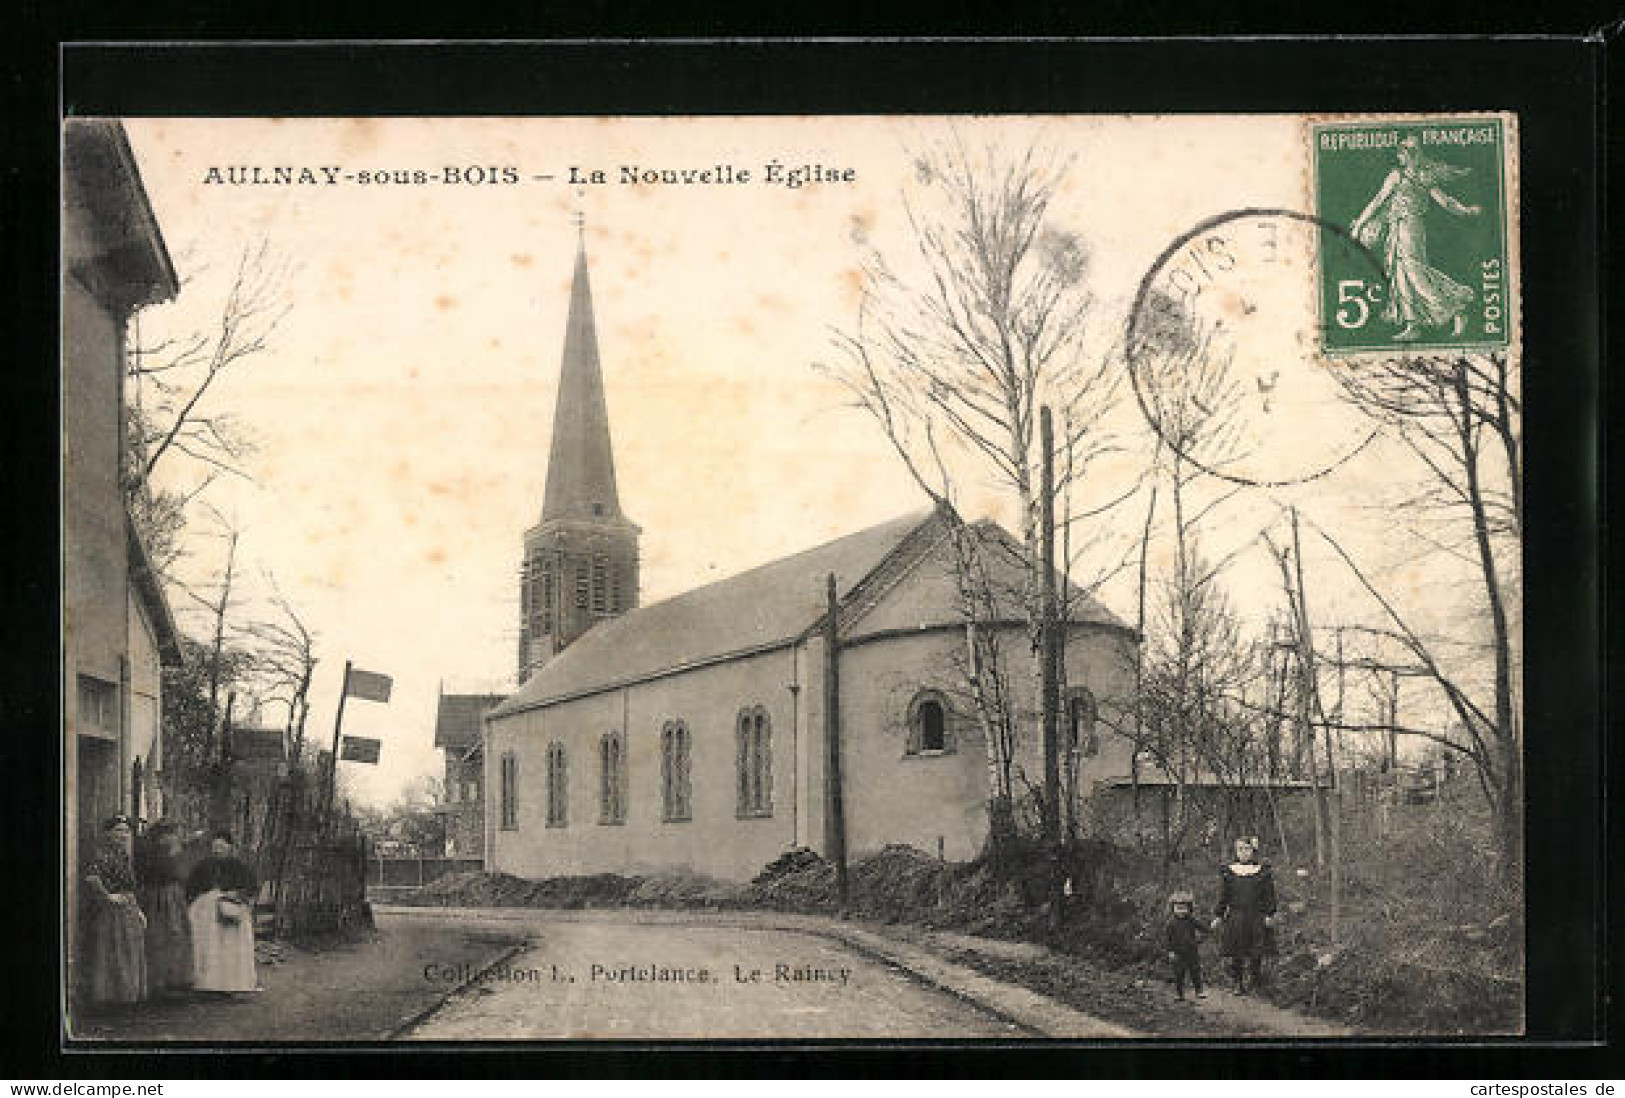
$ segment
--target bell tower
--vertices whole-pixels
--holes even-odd
[[[521,684],[555,655],[599,621],[637,608],[639,597],[639,529],[620,510],[584,242],[584,218],[577,213],[578,246],[573,273],[541,521],[525,533],[521,573],[521,614],[518,651],[518,678]]]

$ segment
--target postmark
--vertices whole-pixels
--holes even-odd
[[[1487,351],[1507,349],[1513,342],[1516,321],[1507,201],[1508,125],[1502,117],[1481,115],[1456,118],[1362,120],[1311,125],[1315,213],[1325,221],[1342,226],[1381,262],[1381,278],[1374,278],[1345,249],[1322,250],[1318,257],[1319,308],[1323,319],[1323,348],[1328,354],[1389,353],[1447,349]]]
[[[1147,420],[1169,450],[1220,479],[1257,486],[1282,487],[1322,477],[1360,452],[1375,436],[1375,427],[1346,403],[1334,372],[1346,367],[1324,352],[1325,336],[1315,292],[1317,271],[1327,255],[1370,285],[1383,280],[1381,261],[1343,227],[1298,210],[1250,207],[1207,218],[1173,240],[1141,279],[1129,317],[1125,344],[1134,394]]]

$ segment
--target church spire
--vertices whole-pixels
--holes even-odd
[[[522,683],[595,623],[637,608],[639,600],[639,530],[620,510],[589,282],[582,215],[575,215],[578,236],[541,522],[525,533],[521,583],[518,676]]]
[[[577,211],[578,246],[571,289],[542,516],[542,520],[625,521],[619,506],[605,397],[595,327],[584,238],[584,217]]]

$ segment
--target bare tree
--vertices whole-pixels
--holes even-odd
[[[215,580],[207,585],[193,585],[177,582],[176,586],[205,617],[209,631],[206,699],[210,712],[218,712],[228,644],[236,636],[237,628],[232,619],[240,601],[236,591],[237,573],[237,551],[241,533],[236,524],[211,507],[210,514],[217,526],[213,536],[220,539],[224,546],[223,562]]]
[[[1413,518],[1427,547],[1468,567],[1478,582],[1484,642],[1425,630],[1417,612],[1385,594],[1338,540],[1322,530],[1323,537],[1380,607],[1387,624],[1371,631],[1403,655],[1387,669],[1398,675],[1427,681],[1453,714],[1461,735],[1437,738],[1472,761],[1494,816],[1502,871],[1514,874],[1522,859],[1522,723],[1517,700],[1519,667],[1520,561],[1523,521],[1519,371],[1503,354],[1406,357],[1368,363],[1337,375],[1349,400],[1390,426],[1421,469],[1421,488],[1400,504],[1400,512]],[[1487,648],[1490,675],[1481,674]]]
[[[210,411],[207,399],[218,380],[268,348],[269,341],[291,306],[285,296],[286,267],[276,258],[267,239],[261,238],[241,251],[216,322],[211,328],[132,348],[127,372],[134,385],[134,445],[140,460],[130,473],[139,482],[148,482],[161,462],[171,454],[183,455],[222,474],[245,476],[240,464],[249,444],[237,421],[228,414]]]
[[[987,742],[992,836],[996,845],[1013,824],[1019,697],[995,624],[1012,595],[1028,626],[1030,647],[1037,650],[1041,626],[1037,428],[1039,407],[1049,404],[1062,416],[1056,494],[1075,492],[1093,504],[1070,516],[1079,520],[1115,502],[1086,482],[1092,465],[1119,447],[1106,425],[1122,378],[1105,357],[1091,362],[1084,343],[1092,303],[1084,285],[1088,254],[1080,238],[1056,225],[1050,210],[1071,163],[1033,147],[1013,153],[998,147],[971,150],[957,134],[915,156],[915,187],[901,195],[914,252],[895,263],[871,250],[861,265],[863,297],[855,327],[836,334],[842,360],[824,368],[880,426],[910,475],[947,519],[966,630],[966,688]],[[985,526],[966,524],[954,507],[956,488],[951,459],[961,457],[1011,494],[1022,521],[1021,543],[1012,547]],[[999,556],[1015,550],[1023,579],[1015,591],[1001,590]]]
[[[1237,458],[1245,446],[1239,413],[1241,391],[1231,371],[1233,354],[1211,324],[1190,311],[1179,298],[1152,293],[1143,305],[1145,321],[1138,326],[1128,356],[1135,375],[1136,397],[1155,433],[1154,486],[1137,548],[1139,580],[1138,621],[1144,639],[1136,669],[1136,695],[1111,724],[1135,746],[1134,778],[1138,786],[1141,759],[1153,765],[1173,792],[1162,840],[1165,861],[1178,859],[1196,817],[1191,795],[1197,787],[1228,793],[1250,780],[1263,738],[1262,724],[1241,699],[1257,690],[1263,673],[1259,646],[1245,635],[1221,585],[1224,573],[1246,542],[1213,556],[1208,553],[1206,532],[1225,506],[1244,491],[1241,485],[1209,475]],[[1171,543],[1172,559],[1168,573],[1153,583],[1148,565],[1151,543],[1161,535]],[[1166,500],[1165,516],[1159,528],[1156,512],[1158,498]]]
[[[224,475],[250,479],[243,463],[254,449],[250,434],[233,415],[215,409],[212,397],[222,379],[265,351],[290,307],[285,290],[289,269],[273,253],[267,240],[261,239],[242,249],[215,321],[208,328],[144,343],[140,315],[127,363],[128,399],[124,438],[124,487],[131,516],[158,574],[169,579],[186,551],[187,508]],[[165,469],[190,465],[196,475],[166,478],[185,487],[159,486],[153,477],[162,462]]]
[[[306,722],[309,714],[309,694],[314,671],[318,661],[315,651],[315,635],[276,586],[274,578],[266,577],[272,592],[270,602],[279,615],[276,619],[258,621],[246,626],[246,633],[257,643],[256,660],[269,699],[287,705],[286,730],[289,738],[291,758],[297,764],[303,755]]]

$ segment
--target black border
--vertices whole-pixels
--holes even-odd
[[[132,1054],[57,1054],[57,1018],[34,1009],[8,1012],[7,1028],[40,1058],[32,1071],[11,1059],[5,1074],[168,1076],[223,1074],[597,1075],[903,1075],[1019,1074],[1514,1077],[1557,1072],[1559,1077],[1603,1070],[1601,1048],[1537,1053],[1534,1041],[1601,1037],[1603,846],[1600,661],[1602,429],[1599,236],[1604,65],[1615,63],[1600,38],[1510,40],[713,42],[400,45],[70,46],[61,52],[62,107],[68,114],[193,115],[1119,112],[1512,110],[1520,115],[1523,291],[1529,502],[1526,559],[1527,683],[1529,870],[1529,1040],[1506,1044],[1360,1047],[1359,1053],[1313,1045],[1195,1047],[1158,1042],[1080,1052],[1067,1046],[755,1047],[748,1052],[670,1046],[652,1057],[632,1046],[509,1047],[502,1056],[422,1054],[396,1046],[346,1061],[329,1051],[213,1055],[175,1051],[156,1063]],[[17,1004],[56,1001],[55,855],[56,503],[47,455],[55,443],[55,314],[56,72],[11,69],[8,94],[30,100],[29,127],[7,132],[8,164],[27,167],[33,203],[26,214],[7,198],[7,234],[23,246],[11,297],[28,329],[7,375],[12,404],[33,413],[4,431],[16,537],[27,564],[10,572],[13,613],[1,616],[13,671],[34,689],[0,696],[10,726],[0,744],[9,786],[6,863],[40,873],[4,906]],[[194,34],[222,30],[198,21]]]

